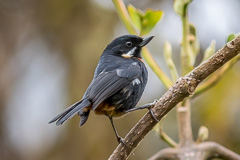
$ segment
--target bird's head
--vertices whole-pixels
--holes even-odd
[[[133,35],[124,35],[113,40],[106,48],[104,52],[104,54],[109,54],[117,56],[120,56],[124,58],[130,58],[134,57],[141,58],[141,49],[151,41],[154,36],[149,37],[147,38],[143,38]]]

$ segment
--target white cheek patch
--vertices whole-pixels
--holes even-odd
[[[128,53],[123,53],[121,56],[125,58],[130,58],[135,55],[134,54],[134,53],[137,48],[135,46],[134,48],[127,52]]]
[[[137,85],[141,84],[140,80],[137,78],[133,80],[132,83],[133,85]]]

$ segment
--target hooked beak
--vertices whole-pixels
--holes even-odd
[[[154,37],[155,36],[151,36],[147,38],[144,38],[142,42],[142,43],[139,44],[139,47],[143,47],[149,43]]]

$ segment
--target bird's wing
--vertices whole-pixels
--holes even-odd
[[[130,65],[129,67],[117,69],[109,72],[105,72],[96,77],[91,84],[91,88],[90,86],[88,90],[87,96],[92,102],[93,104],[92,109],[95,110],[98,106],[100,104],[109,97],[111,96],[127,85],[131,83],[135,78],[139,76],[142,72],[139,65]]]

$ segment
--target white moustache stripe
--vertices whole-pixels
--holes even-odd
[[[122,57],[129,58],[133,56],[135,51],[137,48],[138,47],[135,47],[129,51],[121,56],[124,56]]]
[[[127,55],[132,56],[133,56],[134,53],[136,49],[136,47],[135,47],[127,53]]]

